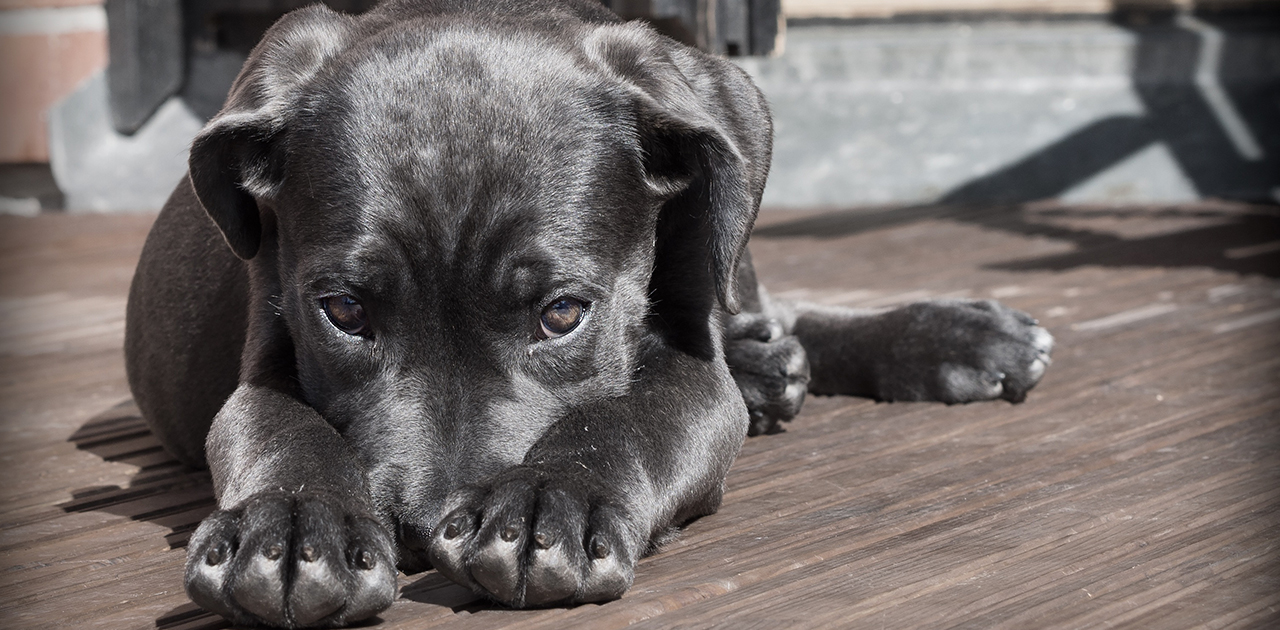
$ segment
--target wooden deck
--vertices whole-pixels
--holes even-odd
[[[640,563],[634,588],[618,602],[565,609],[514,611],[491,607],[433,573],[401,578],[401,597],[381,617],[381,628],[608,628],[629,625],[692,628],[886,627],[901,628],[1280,627],[1280,208],[1208,204],[1157,208],[1065,208],[1056,206],[764,214],[752,245],[759,272],[776,293],[836,304],[882,305],[934,296],[996,297],[1036,315],[1058,338],[1055,364],[1025,404],[880,404],[849,398],[813,398],[784,434],[749,439],[732,471],[722,511],[693,524],[682,538]],[[185,539],[214,503],[206,474],[179,468],[148,433],[129,400],[120,352],[126,289],[150,216],[42,216],[31,220],[0,216],[0,555],[0,628],[219,628],[226,623],[192,606],[181,589]]]

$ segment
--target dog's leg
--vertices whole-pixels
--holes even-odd
[[[395,596],[396,555],[388,525],[377,518],[364,466],[349,442],[304,399],[295,371],[295,347],[279,312],[283,308],[274,241],[267,241],[250,264],[250,310],[239,384],[212,420],[205,446],[219,509],[203,521],[188,545],[186,588],[193,601],[240,624],[285,627],[333,626],[367,618],[388,607]]]
[[[220,508],[203,521],[189,543],[186,577],[187,592],[197,604],[241,624],[297,627],[338,625],[370,616],[389,606],[396,592],[395,551],[385,527],[374,517],[364,472],[356,457],[340,435],[311,408],[291,396],[265,386],[242,384],[214,419],[208,439],[209,460]]]
[[[394,596],[395,556],[387,532],[373,517],[362,470],[342,438],[315,411],[291,396],[263,386],[236,385],[249,305],[246,266],[230,252],[196,200],[189,181],[183,181],[169,201],[149,237],[130,294],[126,349],[131,386],[144,417],[168,449],[190,465],[204,465],[206,444],[220,507],[198,527],[188,547],[186,589],[196,603],[242,624],[293,627],[359,620],[385,608]]]
[[[484,484],[456,490],[447,498],[444,517],[434,532],[429,552],[434,566],[444,575],[498,601],[515,607],[606,600],[618,597],[631,585],[635,561],[677,526],[694,517],[714,512],[720,501],[724,476],[741,446],[747,418],[724,365],[661,348],[642,359],[631,394],[578,409],[557,422],[529,451],[523,463]]]
[[[1050,362],[1054,338],[1029,315],[989,300],[944,300],[920,302],[889,310],[839,308],[773,299],[757,281],[748,255],[744,257],[738,272],[742,313],[725,318],[725,355],[751,414],[751,435],[776,431],[779,422],[791,420],[803,402],[805,384],[812,393],[854,395],[889,401],[936,401],[958,403],[1001,398],[1019,403],[1041,378]]]
[[[830,307],[799,302],[770,301],[766,308],[804,346],[811,371],[810,389],[811,393],[857,395],[888,401],[937,401],[952,403],[999,399],[1020,403],[1046,372],[1054,342],[1053,337],[1029,315],[990,300],[940,300],[915,303],[884,311]]]

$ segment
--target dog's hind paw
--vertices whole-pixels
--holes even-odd
[[[726,328],[725,357],[731,373],[742,394],[750,415],[749,436],[779,431],[779,422],[790,421],[799,411],[804,401],[810,377],[809,365],[805,351],[796,336],[785,335],[781,326],[777,321],[758,314],[740,314],[731,318]]]
[[[264,625],[287,628],[333,627],[370,617],[387,608],[395,597],[396,577],[391,541],[379,523],[369,516],[342,508],[339,501],[317,495],[273,493],[255,496],[233,510],[217,510],[203,521],[189,542],[186,569],[186,591],[194,602],[241,625]]]
[[[952,403],[999,399],[1020,403],[1042,377],[1051,361],[1050,356],[1054,343],[1053,336],[1029,315],[991,300],[941,300],[911,304],[885,314],[886,337],[895,339],[887,364],[877,374],[878,397],[885,400],[913,401],[930,400]]]
[[[435,530],[429,551],[432,565],[445,576],[498,602],[514,608],[611,600],[620,597],[633,583],[635,561],[643,547],[643,538],[632,531],[620,508],[599,501],[600,493],[591,491],[580,479],[556,479],[529,467],[518,467],[503,474],[489,487],[468,487],[454,492],[448,500],[448,513]]]

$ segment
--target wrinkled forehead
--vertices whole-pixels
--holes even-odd
[[[364,187],[374,195],[384,194],[431,207],[436,212],[460,214],[482,208],[500,210],[504,205],[560,205],[567,211],[590,201],[602,177],[611,175],[636,153],[632,127],[618,118],[623,111],[609,102],[611,94],[571,53],[529,34],[509,33],[497,42],[493,33],[457,27],[442,31],[398,33],[370,46],[346,68],[342,132],[351,144],[350,157],[357,172],[365,176]]]
[[[431,248],[443,258],[498,247],[509,253],[505,258],[540,258],[538,253],[573,246],[581,258],[600,258],[602,263],[619,254],[616,238],[648,229],[645,213],[624,211],[643,190],[634,127],[616,93],[570,52],[531,35],[511,34],[496,42],[492,33],[458,28],[438,32],[402,31],[370,43],[327,78],[324,99],[317,100],[305,115],[319,122],[304,130],[315,161],[326,163],[330,198],[341,197],[339,215],[359,224],[338,233],[370,234]]]

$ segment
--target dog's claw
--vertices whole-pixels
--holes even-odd
[[[375,556],[367,550],[360,549],[352,554],[352,563],[362,570],[371,570],[377,566],[377,562]]]
[[[604,559],[608,557],[610,553],[610,549],[608,543],[598,538],[593,541],[591,549],[592,551],[592,555],[597,559]]]
[[[443,533],[444,538],[449,539],[453,539],[470,532],[473,528],[472,518],[469,514],[461,513],[453,517],[445,527]]]
[[[210,547],[205,557],[206,564],[210,566],[216,566],[220,564],[227,555],[229,550],[229,542],[223,541],[211,547]]]

